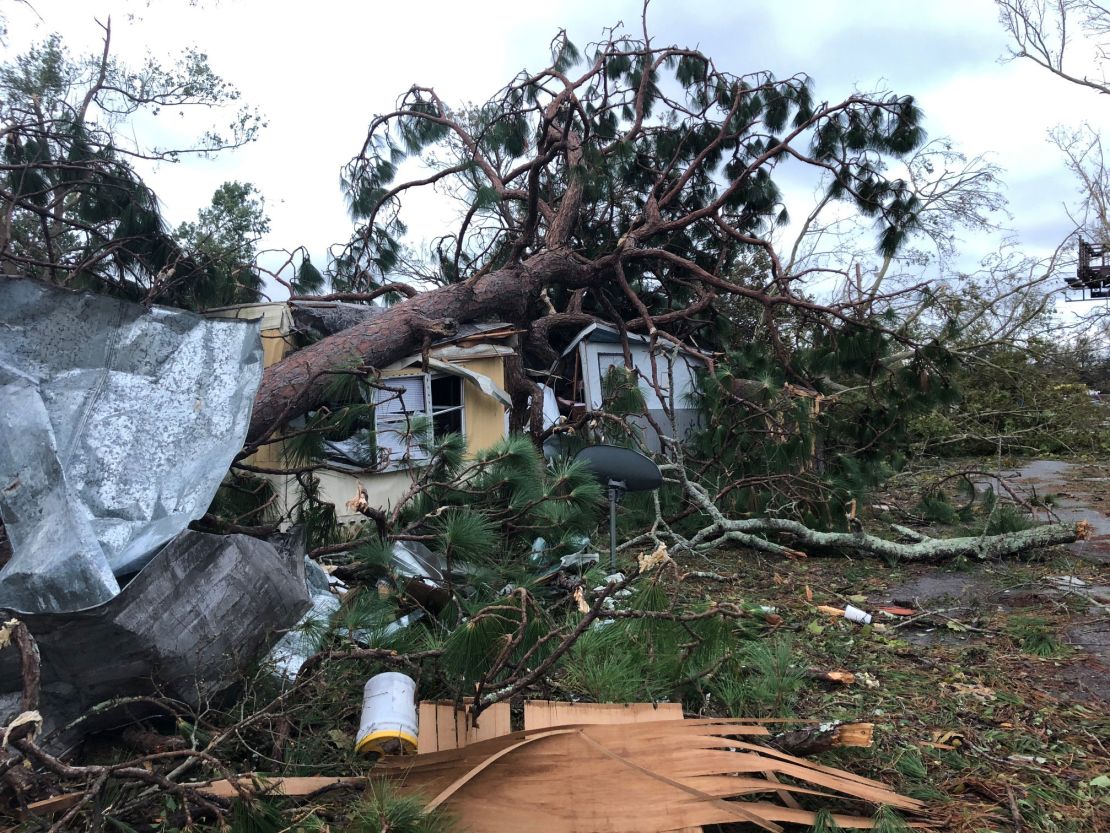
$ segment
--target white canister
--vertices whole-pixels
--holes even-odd
[[[844,611],[844,618],[850,621],[862,624],[870,624],[872,621],[872,615],[851,605],[847,605]]]
[[[355,749],[360,753],[375,752],[381,754],[411,754],[417,750],[418,726],[415,699],[415,681],[406,675],[395,672],[385,672],[370,678],[364,686],[362,710],[358,738]]]

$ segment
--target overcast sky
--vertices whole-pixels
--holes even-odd
[[[256,143],[215,160],[163,164],[147,175],[173,223],[192,218],[220,184],[229,179],[253,182],[265,196],[273,227],[266,245],[284,248],[306,245],[320,264],[327,245],[346,240],[351,227],[339,185],[339,170],[361,146],[369,117],[391,107],[398,95],[414,83],[435,86],[447,102],[483,101],[519,69],[546,66],[548,42],[561,26],[581,46],[620,20],[638,30],[639,0],[563,0],[559,2],[369,2],[258,0],[204,0],[194,7],[185,0],[32,0],[42,20],[22,7],[7,4],[10,30],[6,50],[9,57],[56,31],[75,52],[97,49],[101,33],[94,20],[112,17],[114,52],[124,59],[140,59],[147,51],[167,60],[188,44],[207,52],[212,68],[239,87],[245,101],[257,106],[270,122]],[[1076,199],[1076,186],[1045,134],[1057,124],[1106,124],[1110,107],[1092,92],[1073,87],[1026,63],[999,63],[1006,44],[990,0],[794,0],[774,3],[737,0],[654,0],[648,18],[655,41],[701,47],[723,69],[740,73],[766,68],[783,77],[801,71],[814,76],[818,98],[835,101],[858,89],[888,89],[917,96],[930,138],[949,136],[968,155],[986,153],[1003,168],[1014,230],[1024,245],[1037,250],[1053,247],[1071,229],[1063,205]],[[427,219],[437,216],[435,205],[409,209]],[[969,240],[968,249],[983,249],[985,240]],[[805,214],[806,206],[790,207],[795,215]]]

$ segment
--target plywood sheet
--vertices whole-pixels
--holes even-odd
[[[524,707],[524,727],[526,731],[566,725],[619,725],[670,720],[680,722],[683,718],[682,706],[678,703],[641,703],[619,704],[575,703],[539,700],[525,702]]]
[[[511,716],[509,703],[494,704],[481,713],[477,726],[473,726],[467,713],[456,709],[454,703],[420,702],[419,709],[418,753],[422,754],[457,749],[473,743],[503,736],[511,733]]]

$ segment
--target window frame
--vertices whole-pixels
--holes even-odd
[[[461,437],[466,438],[466,378],[448,373],[415,371],[395,374],[381,378],[374,392],[374,421],[375,447],[380,450],[383,446],[379,439],[382,433],[392,433],[400,435],[410,434],[412,418],[417,417],[426,418],[432,442],[436,439],[434,420],[436,416],[456,411],[460,413]],[[388,412],[384,413],[377,407],[379,395],[384,399],[396,396],[380,389],[389,387],[393,380],[420,378],[423,383],[423,410]],[[400,454],[394,457],[393,451],[402,447],[400,443],[388,446],[391,453],[381,471],[395,471],[427,465],[428,455],[423,452],[416,437],[412,436]],[[432,379],[449,378],[457,381],[459,388],[459,405],[437,406],[433,400]],[[401,426],[400,431],[395,427],[389,426]]]

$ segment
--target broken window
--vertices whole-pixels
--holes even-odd
[[[456,376],[433,376],[431,380],[431,411],[434,437],[440,438],[449,433],[464,434],[463,380]]]
[[[360,386],[355,400],[329,403],[335,408],[371,403],[373,407],[352,417],[341,436],[334,430],[324,437],[324,454],[330,462],[362,469],[394,469],[427,459],[426,444],[450,433],[465,433],[464,379],[454,375],[413,373],[409,375],[383,377],[372,389]]]
[[[430,396],[430,379],[425,373],[406,377],[389,377],[382,380],[382,388],[375,391],[374,415],[376,431],[375,438],[380,457],[386,459],[389,464],[420,461],[428,456],[421,446],[423,435],[428,429],[427,419]]]
[[[670,367],[667,358],[663,356],[656,356],[654,372],[653,373],[652,358],[646,351],[634,349],[631,354],[633,365],[631,372],[636,375],[639,388],[647,400],[649,408],[657,408],[661,392],[665,399],[670,389]],[[598,353],[597,359],[600,379],[605,380],[613,366],[627,371],[626,360],[623,352]],[[657,381],[659,390],[655,390]]]
[[[428,456],[422,445],[451,433],[464,434],[464,419],[463,380],[457,376],[417,374],[412,376],[388,377],[382,380],[383,390],[377,390],[375,397],[376,442],[381,458],[387,455],[390,466],[421,461]],[[426,436],[430,428],[431,436]]]

